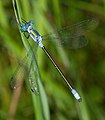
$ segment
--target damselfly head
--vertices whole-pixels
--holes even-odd
[[[21,28],[23,31],[27,31],[28,27],[34,24],[34,20],[29,20],[31,21],[27,22],[26,21],[22,19],[22,22],[25,24],[21,26]]]

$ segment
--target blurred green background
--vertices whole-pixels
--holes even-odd
[[[105,66],[105,33],[105,0],[17,0],[19,1],[23,16],[26,21],[31,19],[35,20],[35,26],[42,35],[47,34],[55,28],[61,28],[65,26],[71,25],[86,19],[91,18],[97,18],[99,22],[98,26],[92,31],[86,34],[88,40],[88,44],[86,47],[76,50],[72,50],[60,48],[53,45],[51,47],[46,41],[45,45],[54,59],[63,71],[67,78],[69,79],[71,74],[73,81],[70,80],[73,84],[82,97],[82,102],[78,103],[73,97],[67,86],[65,84],[59,74],[53,66],[49,60],[39,47],[37,53],[37,60],[39,69],[39,73],[41,76],[41,88],[44,88],[39,96],[34,95],[29,89],[28,90],[25,83],[22,87],[18,92],[14,93],[10,86],[10,79],[15,70],[18,65],[17,58],[21,59],[26,55],[25,52],[26,51],[22,42],[16,21],[11,0],[0,0],[0,120],[51,120],[105,120]],[[41,108],[39,110],[38,104]],[[41,95],[41,101],[39,99]]]

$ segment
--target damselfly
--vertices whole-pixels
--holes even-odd
[[[63,47],[67,47],[70,48],[75,49],[83,47],[87,45],[87,40],[85,36],[85,33],[91,30],[97,25],[97,21],[95,19],[91,19],[85,20],[77,24],[70,26],[67,27],[61,30],[56,31],[56,33],[51,33],[44,36],[41,36],[39,32],[33,27],[34,21],[32,20],[28,21],[28,22],[22,19],[22,23],[20,22],[18,18],[17,19],[17,20],[20,30],[23,32],[27,39],[30,37],[33,39],[44,52],[47,55],[49,59],[55,67],[61,76],[68,86],[70,88],[71,92],[75,98],[79,101],[81,100],[81,98],[80,96],[77,92],[72,86],[67,79],[61,70],[55,62],[49,53],[46,49],[43,43],[43,39],[44,40],[51,42],[51,40],[54,40],[56,44],[60,46],[61,45],[63,45]],[[31,77],[28,79],[31,81],[29,81],[32,91],[38,91],[38,89],[36,83],[34,83],[34,79],[33,81]],[[29,75],[31,68],[32,61],[31,60],[30,67],[23,66],[22,69],[27,73],[27,77]],[[15,12],[16,16],[17,16],[16,10],[14,8]],[[16,71],[19,71],[19,67],[18,70]],[[14,75],[13,78],[15,78]],[[12,83],[13,85],[13,80]],[[58,41],[59,39],[59,43]],[[28,57],[30,57],[29,55]],[[14,88],[16,88],[15,86]]]
[[[69,87],[71,91],[71,92],[77,100],[80,100],[81,98],[80,96],[68,81],[65,76],[61,70],[50,55],[48,51],[46,49],[43,43],[42,43],[44,39],[47,40],[47,39],[49,40],[54,39],[58,40],[59,39],[61,41],[59,45],[62,45],[63,42],[65,48],[66,47],[67,47],[76,49],[87,45],[87,40],[85,36],[84,36],[87,31],[89,31],[89,29],[93,29],[92,28],[96,23],[97,22],[93,19],[89,20],[87,20],[83,21],[78,24],[76,24],[70,27],[68,27],[62,30],[57,31],[57,33],[55,34],[50,34],[43,36],[41,36],[37,30],[33,27],[34,21],[32,20],[28,21],[28,22],[24,20],[23,19],[23,24],[20,24],[21,31],[25,34],[26,33],[28,34],[27,38],[31,37],[39,46],[44,52],[48,57],[55,67],[59,73],[62,77],[63,79]],[[57,41],[56,43],[58,44]]]

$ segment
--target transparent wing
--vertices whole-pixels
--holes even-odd
[[[29,57],[33,58],[32,57],[30,53],[31,50],[30,49],[27,55],[27,56],[24,57],[20,63],[19,61],[19,64],[12,77],[11,78],[11,83],[10,83],[12,88],[15,89],[18,87],[19,87],[23,84],[24,80],[28,80],[29,85],[32,91],[33,92],[38,95],[39,94],[38,87],[36,79],[35,80],[32,76],[32,74],[36,74],[34,72],[36,71],[32,71],[33,59],[32,59],[29,64],[28,59]],[[32,48],[36,51],[35,47]]]
[[[85,39],[85,34],[90,31],[92,30],[97,26],[98,22],[96,19],[87,19],[89,20],[85,20],[79,23],[66,27],[64,29],[56,31],[55,33],[52,33],[42,36],[43,41],[52,41],[50,40],[54,41],[54,42],[56,45],[66,47],[74,49],[83,47],[87,45],[87,42],[88,44],[86,37]]]
[[[22,65],[20,62],[12,77],[11,78],[11,84],[10,82],[12,89],[17,89],[17,87],[21,86],[26,78],[28,77],[30,71],[27,71],[30,69],[26,69],[28,68],[22,63]]]
[[[35,75],[35,72],[33,71],[31,71],[29,75],[29,84],[31,91],[37,95],[39,95],[39,90],[37,80],[36,80],[32,77],[34,73]]]

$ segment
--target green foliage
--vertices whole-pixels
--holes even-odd
[[[42,35],[46,34],[50,32],[55,32],[55,28],[59,29],[63,27],[80,21],[85,19],[94,17],[98,19],[99,23],[96,29],[87,34],[88,44],[85,48],[80,49],[76,50],[70,50],[59,47],[54,45],[54,41],[51,46],[50,44],[44,41],[45,45],[51,54],[54,59],[63,71],[68,79],[72,76],[73,80],[71,81],[74,85],[77,90],[81,94],[82,102],[78,103],[73,97],[70,92],[70,91],[63,81],[61,77],[48,59],[45,55],[40,48],[35,47],[35,52],[32,51],[31,45],[35,44],[31,39],[27,40],[21,32],[19,33],[15,16],[12,3],[12,1],[0,0],[0,61],[0,120],[4,120],[8,118],[8,120],[12,119],[21,120],[25,119],[26,120],[32,119],[39,120],[76,120],[104,120],[105,116],[105,109],[104,111],[105,103],[105,99],[104,95],[105,87],[105,59],[104,55],[105,51],[105,35],[104,31],[105,27],[104,20],[105,22],[105,0],[98,0],[94,1],[90,0],[51,0],[15,0],[18,8],[19,18],[23,17],[27,21],[31,19],[35,20],[35,26]],[[27,64],[30,64],[31,60],[33,60],[32,70],[34,73],[32,78],[38,81],[38,86],[40,93],[38,96],[32,93],[27,82],[20,87],[14,93],[10,87],[10,79],[17,66],[18,66],[17,59],[21,60],[25,56],[25,52],[30,51],[31,55],[28,60]],[[33,70],[35,66],[36,70]]]

